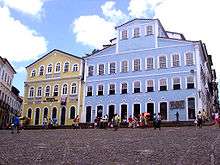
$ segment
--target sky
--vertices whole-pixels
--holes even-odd
[[[24,83],[26,80],[26,72],[25,67],[55,48],[79,56],[83,56],[87,53],[89,53],[94,49],[101,49],[103,44],[108,44],[110,39],[114,38],[116,33],[114,27],[134,18],[159,18],[166,31],[173,31],[183,33],[188,40],[201,40],[206,44],[208,52],[213,58],[214,68],[216,69],[218,81],[220,77],[220,65],[217,64],[220,59],[220,48],[218,39],[220,38],[220,23],[219,19],[220,11],[219,9],[220,5],[220,0],[116,0],[27,0],[0,0],[0,56],[6,58],[10,61],[17,72],[13,81],[13,85],[17,87],[23,96],[24,88]]]

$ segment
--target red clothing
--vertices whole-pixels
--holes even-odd
[[[128,118],[128,122],[130,123],[134,120],[132,118]]]

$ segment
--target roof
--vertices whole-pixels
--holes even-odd
[[[0,58],[3,62],[5,65],[7,63],[13,71],[15,73],[16,73],[15,69],[13,67],[10,63],[6,58],[2,58],[0,55]]]
[[[25,67],[27,68],[31,66],[44,58],[53,52],[56,51],[67,55],[73,57],[80,59],[82,59],[82,58],[69,53],[56,49],[53,49],[53,50],[49,52],[45,55],[40,58],[29,65]]]
[[[169,31],[166,31],[166,33],[169,33],[181,35],[179,36],[184,40],[186,40],[185,36],[181,33]]]

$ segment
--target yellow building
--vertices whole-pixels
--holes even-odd
[[[58,125],[71,125],[76,115],[80,115],[82,110],[83,88],[82,80],[83,76],[83,59],[68,53],[55,49],[50,52],[41,58],[26,67],[27,75],[27,79],[25,83],[24,102],[23,115],[31,118],[31,125],[42,125],[44,118],[56,120]]]

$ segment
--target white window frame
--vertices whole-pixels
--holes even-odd
[[[194,84],[194,88],[196,88],[196,79],[194,75],[189,75],[185,77],[185,89],[189,89],[187,87],[187,78],[189,77],[193,77]]]
[[[86,88],[86,96],[89,96],[87,95],[88,91],[88,87],[92,87],[92,92],[91,90],[92,94],[91,96],[93,96],[94,92],[93,89],[94,91],[93,85],[87,85]]]
[[[139,82],[140,84],[140,92],[139,93],[143,92],[142,91],[142,84],[140,80],[136,80],[132,82],[132,90],[134,94],[134,84],[135,82]]]
[[[95,73],[95,69],[96,69],[94,65],[89,65],[87,68],[87,77],[92,77],[95,75],[99,75]],[[91,76],[89,74],[89,68],[90,66],[93,67],[93,75]]]
[[[33,69],[31,72],[31,77],[34,77],[36,76],[36,69]],[[34,76],[33,76],[33,72],[35,72]]]
[[[109,74],[113,75],[117,73],[117,62],[115,61],[111,61],[113,62],[109,62],[108,65],[108,74]],[[111,67],[110,69],[110,65],[111,63],[115,63],[115,73],[110,73]]]
[[[174,68],[178,67],[181,67],[181,57],[179,53],[172,53],[171,56],[171,67],[176,67]],[[174,66],[173,63],[173,57],[174,55],[178,55],[179,59],[179,66]]]
[[[53,97],[58,97],[59,95],[59,84],[56,84],[53,86]],[[58,91],[57,89],[58,95],[56,96],[54,96],[55,86],[57,85],[58,87]]]
[[[105,92],[104,84],[97,84],[96,89],[96,94],[97,96],[101,96],[103,95],[98,95],[99,87],[99,85],[102,85],[103,87],[103,94],[104,96]]]
[[[38,86],[36,92],[36,97],[39,98],[43,96],[43,87],[42,86]],[[38,95],[38,89],[41,88],[41,95]]]
[[[145,35],[147,36],[154,35],[154,28],[153,27],[155,26],[151,25],[147,25],[146,27],[145,25]],[[152,33],[150,34],[148,34],[148,27],[151,26],[152,28]]]
[[[98,64],[97,65],[97,75],[100,76],[104,76],[105,74],[105,68],[106,70],[105,65],[104,63],[100,63]],[[104,65],[104,70],[103,68],[104,72],[103,70],[103,75],[100,75],[99,72],[99,65]]]
[[[120,63],[120,72],[123,73],[128,73],[129,71],[129,61],[128,60],[122,60]],[[122,63],[125,61],[127,62],[127,72],[122,72]]]
[[[180,91],[182,88],[182,82],[181,77],[177,76],[173,76],[175,77],[172,77],[171,82],[172,82],[171,86],[172,84],[172,90],[174,90],[173,86],[174,88],[174,78],[179,78],[180,82]]]
[[[120,32],[120,40],[125,40],[129,38],[129,33],[128,29],[122,29]],[[127,31],[127,37],[125,38],[123,38],[123,31]]]
[[[159,55],[157,58],[158,65],[158,69],[167,69],[168,67],[168,60],[167,55]],[[166,57],[166,67],[164,68],[160,68],[160,60],[159,62],[160,57]]]
[[[61,62],[57,62],[55,66],[54,74],[55,73],[60,73],[62,68],[61,67],[62,66]],[[57,66],[57,64],[60,64],[60,67],[59,71],[56,70]]]
[[[138,72],[142,70],[142,59],[140,58],[136,58],[132,60],[132,71],[134,72]],[[136,71],[134,69],[134,61],[139,59],[140,61],[140,70]]]
[[[195,56],[193,51],[188,51],[184,53],[184,60],[185,58],[184,62],[185,66],[191,66],[195,65]],[[186,62],[186,55],[187,53],[191,53],[192,55],[193,60],[193,64],[192,65],[188,65]]]
[[[51,86],[50,85],[46,85],[45,88],[44,96],[46,97],[50,97],[51,95]],[[49,92],[49,96],[46,96],[47,90],[46,90],[48,86],[50,87],[49,90],[50,88]]]
[[[169,90],[168,85],[169,81],[168,83],[168,78],[160,78],[158,81],[158,91],[160,91],[160,80],[165,79],[166,81],[167,90],[165,91],[168,91]]]
[[[151,70],[155,69],[155,58],[152,56],[148,56],[150,57],[146,57],[145,60],[145,69],[147,70]],[[148,69],[147,66],[147,59],[150,59],[148,58],[153,58],[153,68],[152,69]]]
[[[79,71],[79,64],[76,63],[72,65],[72,72],[78,72]],[[76,68],[77,68],[77,69]],[[75,70],[76,69],[76,70]]]
[[[137,38],[141,36],[141,27],[135,27],[132,29],[132,36],[133,38]],[[139,28],[137,29],[139,29],[139,32],[137,36],[135,36],[135,29]]]
[[[45,75],[45,67],[46,66],[42,65],[39,67],[39,74],[37,75],[41,76]],[[43,68],[43,73],[44,74],[40,75],[41,71],[40,72],[41,68],[42,66],[44,69]]]
[[[77,95],[78,91],[77,84],[76,82],[72,82],[70,86],[70,91],[71,95]],[[73,89],[73,84],[75,84],[75,88],[76,92],[74,93],[73,94],[72,87]]]
[[[62,86],[61,91],[61,95],[65,96],[68,95],[68,84],[66,83],[65,82]],[[65,84],[67,86],[67,90],[66,94],[63,94],[63,88]]]
[[[34,98],[35,96],[35,87],[33,86],[32,85],[29,89],[28,96],[30,98]],[[30,93],[32,87],[33,89],[33,96],[30,96]],[[3,99],[4,101],[4,98]]]
[[[65,61],[63,65],[63,72],[66,73],[70,71],[70,62],[69,61]],[[69,64],[68,67],[68,71],[65,71],[65,64],[68,63]]]
[[[112,82],[114,83],[110,82],[108,85],[108,95],[116,95],[117,92],[116,87],[116,83]],[[115,94],[110,94],[110,85],[114,85],[115,87]]]
[[[145,86],[146,90],[145,88],[146,92],[149,92],[147,91],[148,83],[147,82],[151,80],[153,81],[153,90],[154,88],[153,92],[156,91],[155,82],[155,80],[153,79],[147,79],[145,82]]]
[[[53,64],[51,63],[47,65],[46,75],[47,74],[52,74],[53,70]],[[51,65],[51,72],[48,72],[49,65]]]
[[[122,84],[126,83],[127,85],[127,93],[126,94],[130,93],[129,92],[129,86],[128,82],[124,81],[120,83],[120,94],[122,94]]]

